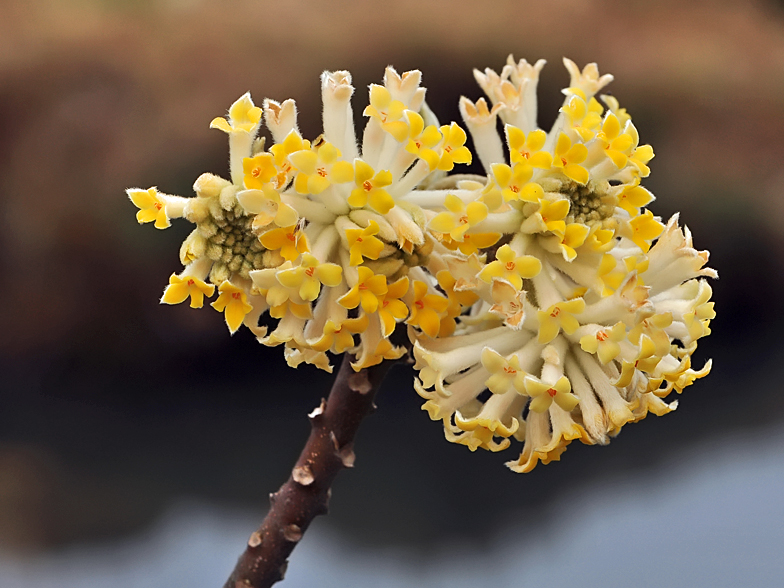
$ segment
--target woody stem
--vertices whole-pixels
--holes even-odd
[[[350,365],[353,358],[346,353],[328,398],[310,414],[311,433],[289,478],[278,491],[270,495],[270,509],[260,527],[251,536],[224,588],[266,588],[283,579],[287,565],[287,559],[315,517],[327,513],[332,483],[342,469],[354,466],[353,440],[362,420],[375,409],[374,396],[384,376],[394,362],[384,361],[378,365],[355,372]]]

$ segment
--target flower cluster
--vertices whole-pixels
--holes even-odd
[[[630,116],[612,96],[595,97],[613,77],[564,59],[571,80],[560,112],[549,133],[537,127],[536,87],[543,64],[510,59],[500,75],[489,69],[474,75],[489,100],[460,98],[460,111],[486,175],[448,175],[455,165],[471,163],[466,133],[458,123],[440,124],[426,103],[420,73],[386,70],[383,85],[371,85],[363,135],[357,140],[350,101],[354,91],[348,71],[324,72],[321,82],[324,133],[313,141],[300,136],[295,102],[265,100],[260,109],[247,93],[232,105],[227,118],[215,118],[210,125],[229,135],[231,180],[204,173],[194,184],[195,198],[172,197],[153,188],[127,190],[140,220],[164,229],[172,218],[183,217],[197,225],[179,251],[185,270],[172,275],[161,302],[199,307],[218,290],[212,306],[223,313],[232,334],[244,324],[267,346],[284,345],[287,362],[294,367],[304,362],[331,371],[329,354],[352,353],[355,371],[404,355],[406,348],[389,340],[398,325],[406,323],[418,373],[414,384],[431,419],[442,421],[447,440],[496,452],[509,446],[511,436],[524,443],[521,455],[506,465],[521,473],[558,458],[572,440],[604,444],[627,423],[672,411],[677,403],[663,400],[709,372],[710,364],[693,370],[690,359],[714,315],[706,252],[694,250],[690,233],[675,216],[665,225],[646,208],[655,197],[641,185],[654,151],[640,140]],[[277,320],[273,330],[258,325],[262,312]],[[263,120],[273,145],[256,137]]]

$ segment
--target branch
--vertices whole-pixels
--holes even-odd
[[[328,399],[310,413],[311,434],[288,480],[277,492],[270,495],[271,507],[259,529],[252,534],[224,588],[266,588],[283,579],[286,570],[288,557],[315,517],[327,513],[332,483],[342,468],[354,467],[353,441],[360,423],[375,407],[373,399],[384,376],[394,362],[385,361],[378,365],[355,373],[349,364],[353,359],[349,354],[345,354]]]

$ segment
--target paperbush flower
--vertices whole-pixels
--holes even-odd
[[[460,110],[476,151],[466,148],[467,133],[455,121],[443,125],[425,103],[420,73],[386,70],[382,85],[371,85],[361,141],[354,130],[351,76],[342,70],[321,75],[324,133],[312,142],[300,136],[295,102],[266,100],[260,109],[247,93],[231,106],[228,119],[216,118],[210,124],[230,137],[230,180],[204,173],[194,184],[195,198],[169,196],[154,189],[128,189],[140,222],[163,228],[182,216],[197,226],[179,250],[185,270],[171,278],[160,302],[198,307],[218,289],[213,307],[224,313],[231,333],[245,324],[265,346],[285,345],[285,360],[294,367],[306,362],[331,372],[329,353],[352,353],[356,371],[405,354],[389,337],[405,321],[418,371],[414,386],[431,418],[443,423],[446,439],[472,449],[505,450],[514,439],[523,443],[520,455],[506,464],[519,473],[559,458],[571,440],[604,445],[628,423],[674,410],[678,402],[664,400],[709,373],[710,363],[695,371],[690,359],[714,316],[707,252],[694,249],[689,229],[679,227],[677,214],[665,224],[647,208],[655,198],[640,182],[649,175],[653,149],[643,144],[629,114],[613,96],[596,96],[613,79],[591,64],[582,69],[564,59],[570,79],[558,117],[548,132],[537,127],[536,87],[543,64],[509,59],[500,74],[489,69],[474,74],[488,98],[460,99]],[[486,175],[445,175],[457,165],[469,163],[477,156]],[[263,121],[273,140],[268,149],[256,136]],[[265,312],[278,321],[269,333],[257,323]]]

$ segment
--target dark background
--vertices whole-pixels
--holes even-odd
[[[722,278],[713,284],[717,311],[712,336],[702,341],[696,364],[713,357],[714,373],[686,390],[677,413],[629,426],[605,449],[572,444],[561,461],[518,476],[502,466],[515,452],[473,454],[444,440],[440,423],[430,422],[411,386],[411,369],[395,367],[357,441],[357,467],[337,480],[328,524],[369,545],[428,545],[442,537],[488,539],[502,522],[532,529],[546,521],[552,504],[563,492],[595,479],[633,477],[672,461],[688,446],[753,431],[784,417],[779,371],[781,363],[784,221],[784,13],[779,2],[655,2],[609,0],[533,3],[505,0],[486,8],[465,0],[395,3],[200,1],[1,0],[0,11],[0,550],[28,553],[140,531],[178,500],[196,498],[217,504],[259,507],[286,477],[308,432],[306,414],[328,390],[332,377],[311,367],[286,368],[281,349],[259,346],[245,329],[230,338],[219,312],[156,304],[171,272],[179,270],[178,248],[191,226],[181,221],[165,232],[137,224],[124,188],[157,186],[164,192],[190,196],[193,180],[204,171],[227,175],[227,138],[207,125],[248,89],[258,105],[264,97],[297,99],[302,134],[313,139],[320,131],[319,74],[325,69],[349,69],[354,76],[356,112],[365,107],[367,83],[380,82],[385,65],[422,71],[430,105],[443,121],[458,120],[458,96],[481,97],[470,70],[502,67],[507,57],[548,60],[539,85],[541,126],[549,128],[569,79],[559,60],[566,55],[582,66],[592,60],[617,79],[607,88],[633,116],[643,140],[657,152],[645,185],[658,197],[651,209],[665,219],[678,210]]]

